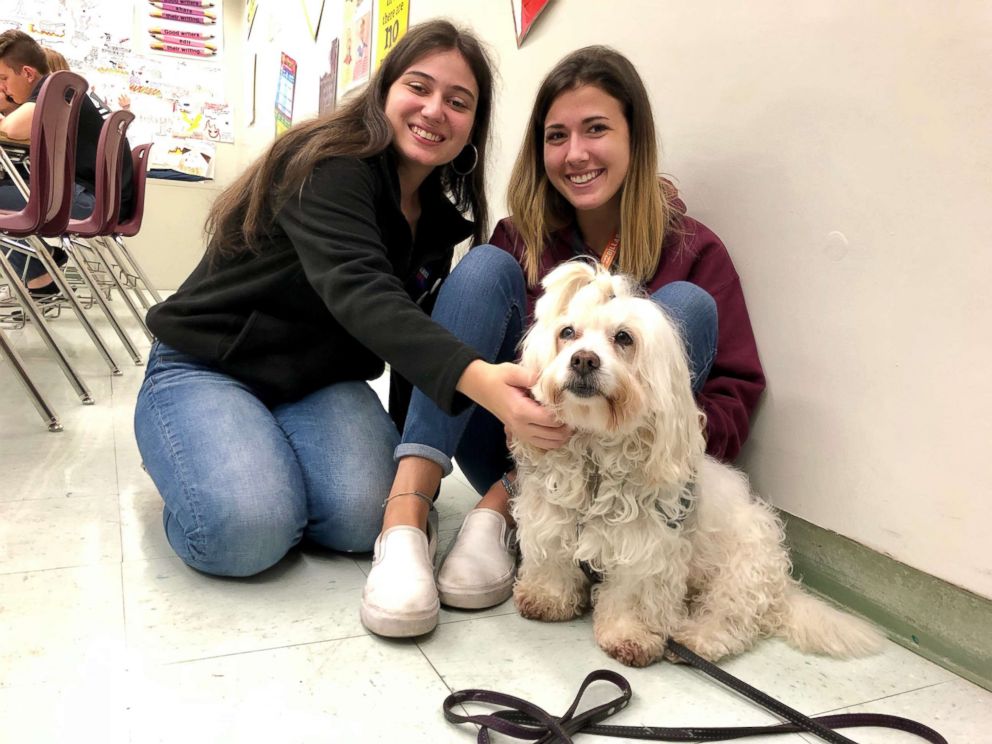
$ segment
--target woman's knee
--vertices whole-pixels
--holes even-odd
[[[665,309],[678,326],[684,340],[691,368],[694,391],[698,392],[707,379],[716,354],[719,334],[719,322],[717,305],[713,297],[707,291],[696,285],[685,281],[678,281],[666,285],[653,294],[652,298]]]
[[[511,254],[493,245],[484,244],[472,248],[457,264],[443,286],[449,289],[460,288],[468,289],[474,292],[499,290],[512,295],[521,294],[525,291],[523,272],[519,264]]]
[[[268,499],[256,494],[247,499],[233,493],[222,499],[208,499],[215,507],[201,512],[172,512],[167,505],[162,517],[169,542],[179,557],[190,566],[205,573],[221,576],[242,577],[255,575],[278,563],[301,539],[306,525],[306,512],[297,498],[285,493],[273,493]]]
[[[676,281],[665,285],[652,295],[653,299],[667,309],[677,320],[686,325],[698,325],[715,330],[718,325],[718,311],[716,303],[711,294],[697,285],[686,281]]]

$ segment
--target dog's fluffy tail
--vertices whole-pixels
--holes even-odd
[[[807,593],[796,583],[790,583],[784,596],[785,604],[781,624],[776,633],[799,650],[808,653],[818,653],[840,658],[858,657],[870,655],[879,651],[884,638],[875,628],[865,621],[846,613]]]

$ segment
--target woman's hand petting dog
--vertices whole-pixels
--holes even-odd
[[[488,364],[480,360],[475,360],[466,368],[458,389],[491,412],[502,422],[513,438],[542,450],[556,449],[566,443],[572,434],[572,429],[556,419],[553,413],[535,401],[530,392],[538,377],[536,373],[514,363]]]

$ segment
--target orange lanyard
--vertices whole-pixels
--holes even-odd
[[[617,254],[620,242],[620,236],[618,232],[606,247],[603,252],[600,259],[602,265],[605,269],[609,270]]]

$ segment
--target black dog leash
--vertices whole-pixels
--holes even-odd
[[[937,731],[910,719],[882,714],[840,714],[808,717],[722,670],[676,642],[669,640],[668,649],[674,655],[789,722],[784,724],[742,727],[677,728],[607,725],[600,722],[626,707],[632,698],[632,689],[624,676],[609,670],[596,670],[586,677],[571,705],[561,717],[556,717],[530,702],[504,693],[473,689],[454,692],[445,699],[442,710],[447,721],[454,723],[471,723],[479,725],[478,744],[490,744],[489,729],[519,739],[534,741],[538,744],[572,744],[572,735],[581,733],[641,740],[686,742],[729,740],[765,734],[809,732],[832,744],[857,744],[833,729],[855,727],[886,727],[908,732],[934,744],[948,744]],[[610,682],[620,690],[620,695],[608,702],[576,714],[579,703],[587,688],[596,681]],[[455,706],[470,702],[509,706],[490,714],[462,715],[453,710]]]

